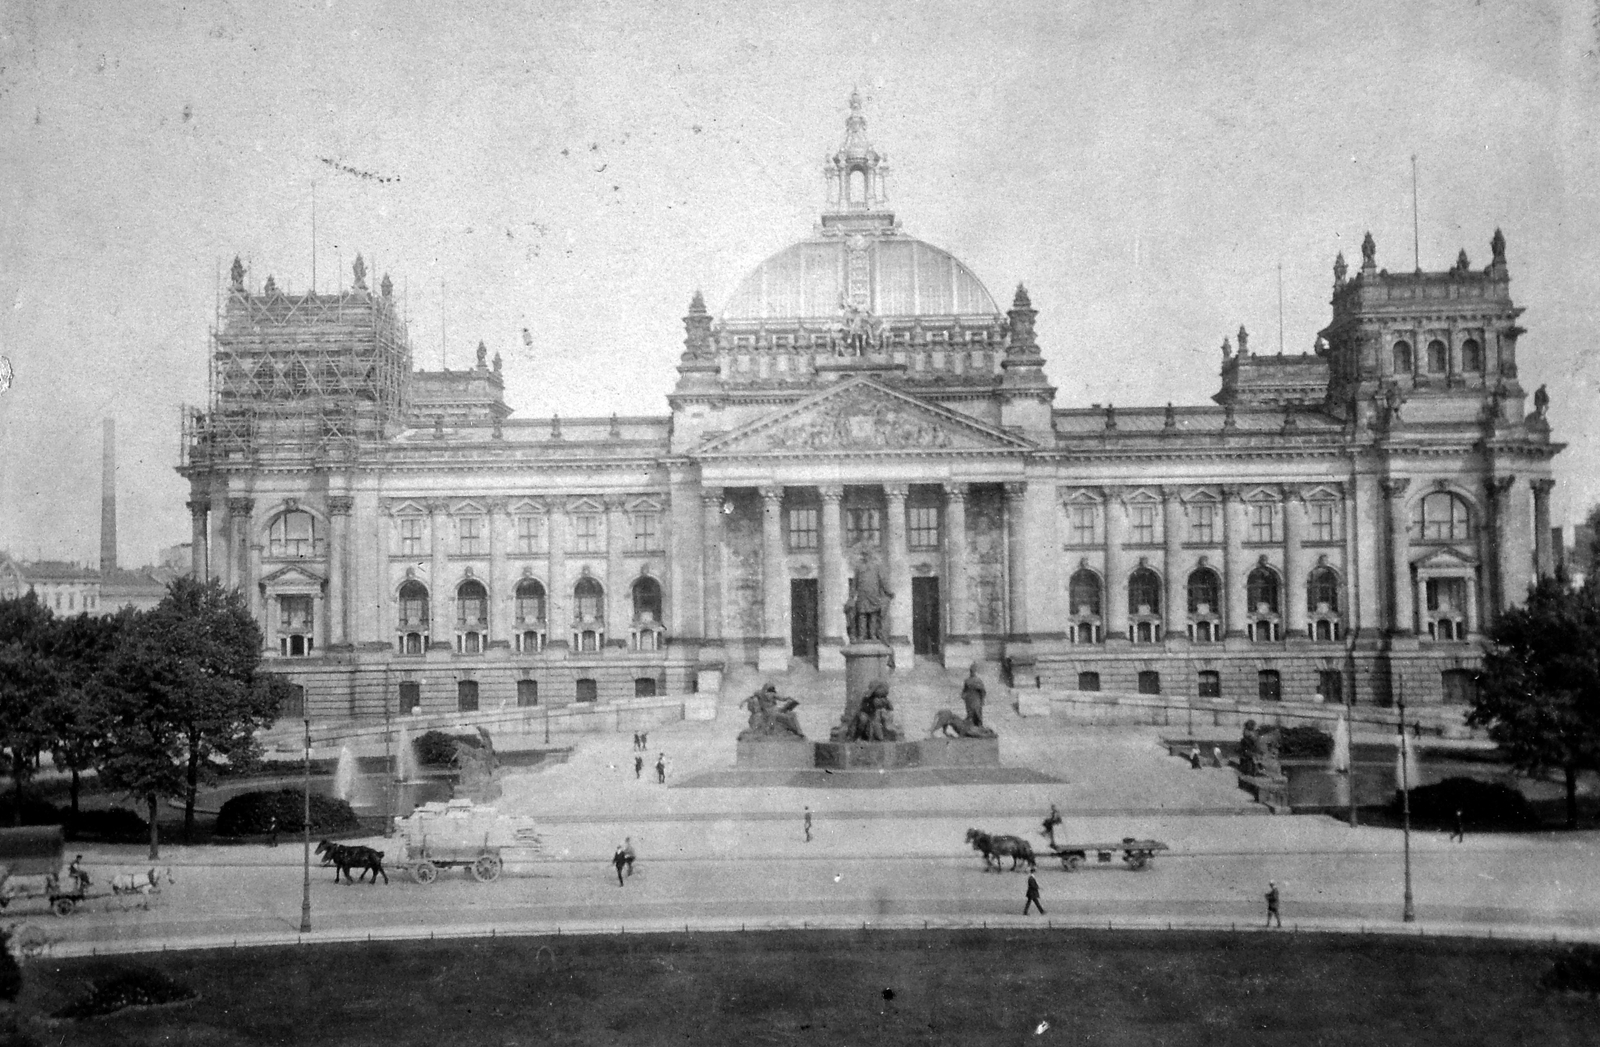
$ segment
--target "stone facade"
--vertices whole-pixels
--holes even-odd
[[[760,265],[716,317],[694,296],[668,417],[515,419],[503,403],[498,358],[463,372],[416,372],[383,295],[357,287],[339,296],[253,294],[237,269],[218,338],[218,400],[191,420],[181,472],[191,481],[195,569],[247,589],[264,624],[268,656],[303,685],[315,716],[586,702],[717,687],[729,665],[841,667],[852,562],[875,559],[895,594],[885,628],[898,667],[1003,660],[1018,687],[1136,691],[1239,700],[1462,701],[1469,694],[1483,628],[1551,563],[1548,517],[1552,444],[1542,402],[1525,414],[1503,237],[1496,233],[1488,268],[1393,274],[1378,269],[1370,237],[1357,274],[1336,260],[1332,320],[1309,355],[1256,356],[1243,330],[1222,348],[1221,389],[1209,406],[1057,408],[1024,289],[1003,312],[965,265],[904,233],[882,196],[885,158],[871,147],[855,100],[844,144],[828,163],[829,203],[815,234]]]

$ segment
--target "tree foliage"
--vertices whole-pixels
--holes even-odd
[[[60,689],[60,677],[50,653],[57,624],[52,614],[31,591],[18,598],[0,601],[0,748],[7,750],[15,791],[13,824],[20,825],[24,786],[31,774],[31,761],[50,742],[50,729],[46,709]]]
[[[1577,826],[1576,782],[1578,771],[1600,769],[1600,579],[1591,575],[1582,588],[1573,588],[1562,579],[1543,577],[1529,591],[1525,605],[1504,610],[1491,631],[1492,644],[1485,657],[1476,698],[1467,722],[1484,727],[1517,769],[1533,774],[1560,769],[1566,778],[1568,827]]]

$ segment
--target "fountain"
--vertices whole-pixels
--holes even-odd
[[[334,795],[355,807],[370,806],[372,802],[370,783],[359,772],[355,755],[348,744],[341,747],[334,779]]]

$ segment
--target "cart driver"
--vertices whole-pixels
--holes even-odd
[[[68,876],[72,879],[75,891],[80,893],[91,885],[90,877],[86,870],[82,868],[83,855],[79,854],[74,857],[68,869]]]

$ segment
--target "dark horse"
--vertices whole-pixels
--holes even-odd
[[[986,871],[992,866],[996,872],[1001,871],[1002,858],[1010,857],[1012,862],[1011,871],[1018,871],[1020,861],[1026,861],[1030,870],[1037,868],[1035,856],[1030,844],[1022,838],[1006,835],[992,835],[976,829],[969,829],[966,838],[973,848],[984,856]]]
[[[316,853],[322,857],[323,864],[335,866],[335,883],[339,882],[341,873],[347,883],[358,882],[349,876],[350,868],[361,868],[360,880],[364,881],[368,873],[372,874],[372,884],[376,884],[378,876],[382,875],[386,884],[390,881],[382,865],[383,852],[364,846],[352,846],[337,844],[324,839],[317,844]]]

